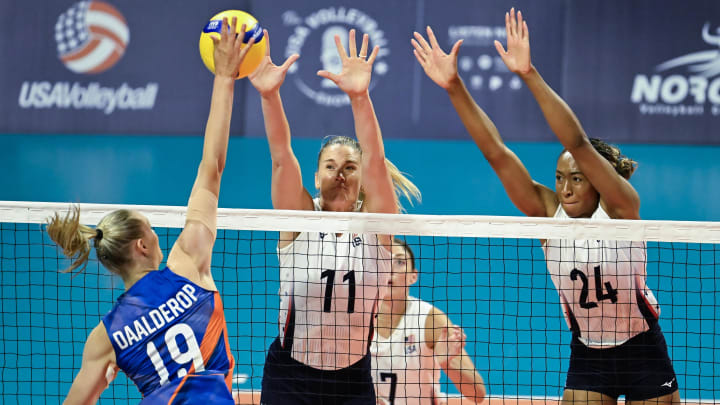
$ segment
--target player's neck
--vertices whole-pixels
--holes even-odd
[[[148,273],[157,269],[151,269],[139,268],[129,272],[127,276],[123,277],[123,281],[125,286],[126,291],[130,289],[134,284],[142,278]]]
[[[393,298],[382,301],[379,309],[377,326],[381,335],[385,337],[389,336],[397,327],[401,321],[407,309],[408,298],[407,289],[404,298]]]

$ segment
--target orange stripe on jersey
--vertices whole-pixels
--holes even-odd
[[[170,398],[167,404],[169,405],[172,404],[176,396],[177,396],[190,374],[187,374],[181,381],[173,394]]]
[[[207,328],[200,346],[200,351],[205,364],[215,350],[217,341],[223,333],[224,339],[225,350],[229,360],[230,364],[229,370],[232,371],[234,367],[234,358],[231,353],[227,334],[227,330],[223,310],[222,302],[220,298],[219,292],[215,291],[213,295],[214,299],[214,309],[207,326]],[[229,372],[225,379],[229,390],[232,390],[232,372]],[[194,363],[190,369],[190,373],[195,373]]]

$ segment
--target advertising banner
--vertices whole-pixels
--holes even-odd
[[[193,134],[202,133],[207,118],[213,76],[204,66],[199,56],[198,41],[204,25],[216,13],[224,9],[250,7],[247,1],[214,1],[211,8],[204,2],[186,2],[170,8],[168,2],[131,0],[53,1],[28,0],[20,2],[9,1],[0,3],[0,19],[3,33],[0,37],[0,48],[3,60],[0,66],[0,131],[26,133],[88,133]],[[235,108],[239,115],[243,97],[236,97]]]
[[[509,140],[540,140],[549,138],[549,131],[535,129],[543,123],[541,114],[530,94],[519,79],[509,72],[498,55],[493,44],[495,39],[505,43],[504,15],[510,6],[497,2],[457,1],[446,3],[419,0],[414,2],[401,0],[363,2],[315,1],[306,3],[282,0],[271,2],[254,2],[254,12],[270,30],[273,61],[279,65],[290,55],[297,53],[301,57],[290,70],[281,91],[293,136],[318,137],[341,134],[351,135],[355,131],[348,97],[331,82],[316,75],[317,71],[323,69],[338,73],[341,67],[333,37],[339,34],[347,49],[348,29],[355,28],[358,34],[369,33],[371,47],[378,44],[381,48],[374,65],[371,95],[383,134],[386,138],[428,138],[467,139],[467,134],[446,93],[426,76],[413,54],[410,41],[415,30],[427,38],[426,26],[432,27],[443,49],[448,53],[457,39],[465,40],[460,52],[459,71],[473,96],[488,113]],[[539,3],[527,1],[518,3],[540,29],[534,35],[535,63],[545,68],[548,81],[559,88],[562,62],[563,24],[565,10],[563,0],[552,0]],[[263,124],[255,118],[262,115],[259,96],[249,85],[246,112],[249,135],[265,134]]]
[[[588,135],[607,139],[613,142],[652,143],[720,144],[720,2],[714,1],[681,2],[666,0],[569,2],[566,63],[564,86],[566,98],[578,114]]]
[[[370,92],[384,137],[406,139],[469,139],[445,91],[429,79],[413,55],[410,41],[415,30],[426,36],[426,27],[431,25],[443,49],[448,52],[457,40],[464,39],[458,58],[459,72],[474,99],[487,112],[506,141],[555,141],[525,83],[506,69],[493,44],[496,39],[505,44],[504,14],[511,5],[522,10],[530,28],[532,61],[549,84],[572,106],[589,135],[618,143],[663,143],[720,144],[720,19],[720,2],[709,0],[697,0],[689,7],[681,2],[662,0],[576,2],[563,0],[501,2],[405,0],[354,2],[340,0],[294,1],[243,1],[185,2],[168,7],[166,2],[133,0],[51,1],[0,2],[0,53],[0,133],[59,133],[202,134],[208,111],[212,77],[200,60],[197,45],[202,27],[213,14],[225,9],[249,10],[270,33],[272,58],[277,65],[296,52],[301,56],[289,72],[281,91],[293,136],[319,138],[330,135],[355,133],[349,99],[330,81],[316,76],[317,70],[341,71],[333,39],[338,34],[346,45],[348,29],[370,34],[370,46],[380,45],[380,52],[375,62]],[[232,135],[265,136],[259,96],[246,79],[237,84]]]

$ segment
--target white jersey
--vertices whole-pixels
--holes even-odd
[[[646,246],[644,242],[639,242],[604,240],[554,240],[547,240],[543,248],[549,273],[560,296],[562,306],[568,325],[585,345],[596,348],[607,348],[617,346],[649,328],[648,321],[657,320],[660,310],[657,301],[645,283],[646,273]],[[608,215],[599,205],[591,219],[609,219]],[[569,218],[560,205],[555,213],[554,218]]]
[[[391,405],[430,405],[435,403],[434,399],[439,397],[440,366],[435,360],[433,351],[425,340],[427,316],[434,307],[430,304],[413,297],[408,297],[405,314],[390,336],[385,338],[376,333],[371,347],[372,359],[372,374],[375,385],[377,397],[382,399],[384,404]]]
[[[333,233],[303,232],[290,245],[278,250],[280,270],[280,297],[279,332],[284,349],[291,349],[292,358],[311,367],[327,370],[335,370],[347,367],[359,361],[368,353],[373,331],[373,322],[379,300],[383,295],[391,273],[391,253],[379,243],[377,234],[343,234],[339,236]]]

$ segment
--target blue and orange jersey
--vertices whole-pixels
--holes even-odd
[[[112,310],[104,317],[103,321],[115,351],[118,366],[136,385],[144,397],[143,402],[175,404],[190,402],[199,398],[210,403],[232,403],[231,390],[234,359],[230,351],[222,303],[218,291],[209,291],[167,269],[150,272],[119,297]]]

